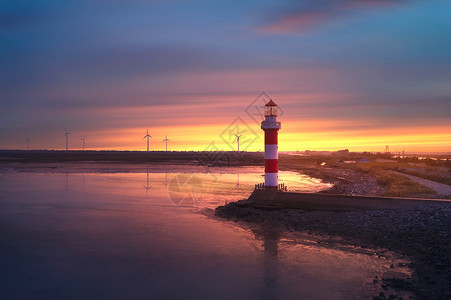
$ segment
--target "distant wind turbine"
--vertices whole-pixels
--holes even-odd
[[[68,150],[68,141],[70,132],[67,132],[66,127],[65,129],[66,143],[66,153]]]
[[[31,138],[29,137],[26,138],[27,148],[28,152],[30,149],[30,142]]]
[[[239,148],[239,140],[242,135],[234,135],[237,137],[238,151],[239,152],[240,151]]]
[[[82,137],[84,138],[79,139],[83,141],[83,151],[85,151],[85,136]]]
[[[148,132],[148,130],[147,128],[146,134],[143,138],[143,139],[147,138],[147,152],[149,152],[149,138],[151,138],[151,137]]]
[[[165,137],[165,139],[161,142],[166,142],[166,153],[167,151],[167,145],[168,141],[170,141],[167,137],[167,133]]]

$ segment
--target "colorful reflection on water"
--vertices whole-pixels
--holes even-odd
[[[372,278],[385,272],[394,261],[390,258],[379,258],[371,252],[365,253],[351,249],[344,250],[332,249],[316,243],[313,236],[296,236],[276,227],[251,229],[214,217],[212,209],[225,201],[244,199],[250,194],[255,183],[262,181],[261,168],[231,168],[227,171],[212,169],[207,173],[179,166],[151,166],[138,173],[91,173],[85,173],[66,167],[40,173],[39,168],[24,172],[6,170],[0,171],[0,267],[5,275],[0,283],[0,299],[176,299],[181,298],[210,299],[346,299],[376,295]],[[287,180],[286,184],[307,191],[322,189],[322,183],[298,174],[286,172],[281,174],[281,180]]]

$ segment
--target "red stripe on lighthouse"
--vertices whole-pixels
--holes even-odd
[[[265,173],[278,173],[278,159],[265,159]]]
[[[278,135],[277,133],[278,129],[266,129],[265,132],[265,143],[266,145],[271,144],[278,144]]]

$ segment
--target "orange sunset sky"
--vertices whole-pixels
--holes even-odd
[[[169,150],[236,150],[235,133],[243,134],[240,150],[255,151],[263,150],[263,133],[260,128],[261,108],[270,95],[282,110],[279,151],[327,150],[384,151],[387,144],[391,151],[422,152],[451,152],[451,46],[450,1],[371,1],[343,0],[339,1],[163,1],[79,1],[11,2],[1,7],[7,16],[0,38],[2,42],[0,116],[0,149],[27,149],[26,139],[30,137],[30,149],[65,149],[64,127],[70,132],[69,149],[81,149],[84,135],[87,150],[146,150],[146,142],[142,139],[149,128],[151,150],[165,150],[164,135],[169,137]]]

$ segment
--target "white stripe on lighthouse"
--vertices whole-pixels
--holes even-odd
[[[276,187],[278,184],[278,173],[265,173],[265,186],[269,186]]]
[[[265,145],[265,159],[278,159],[278,145],[276,144],[269,144]]]

